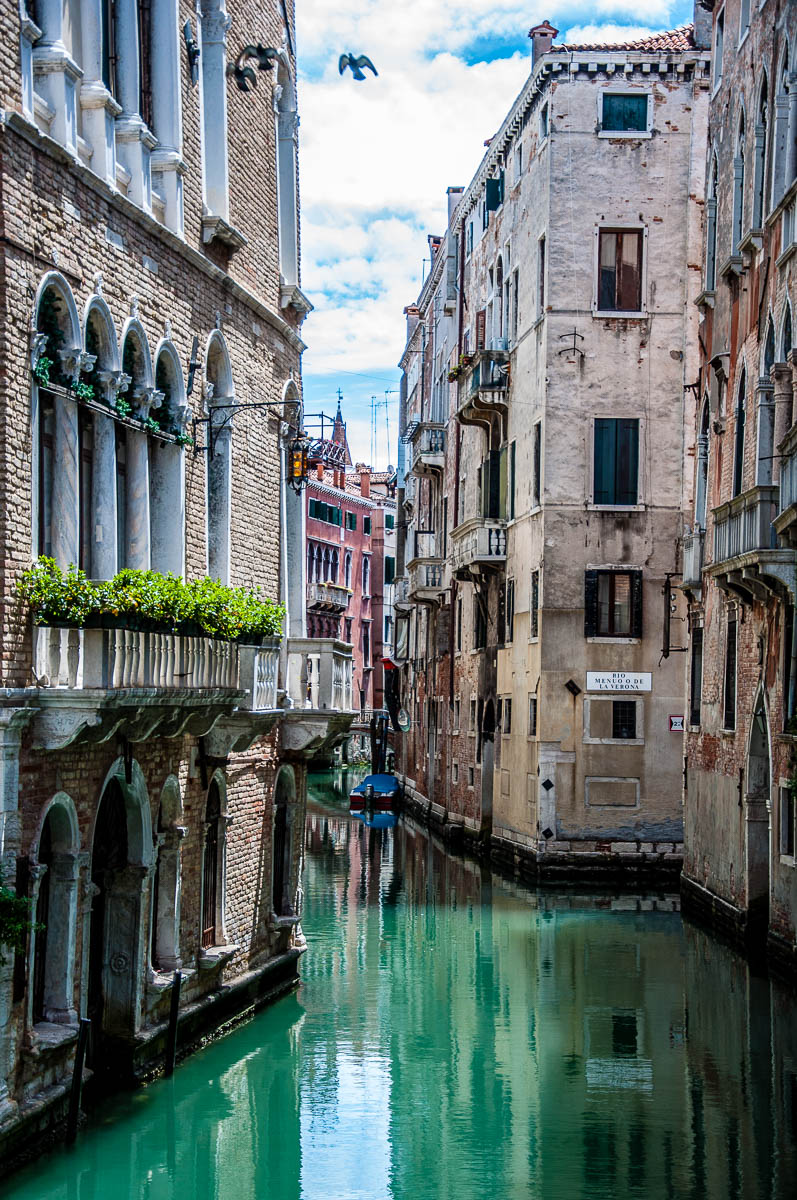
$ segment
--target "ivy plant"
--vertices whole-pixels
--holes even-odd
[[[10,888],[0,887],[0,963],[5,963],[6,959],[3,950],[4,946],[16,953],[25,953],[28,933],[32,930],[39,931],[44,927],[34,922],[31,917],[31,900],[25,897],[19,897]]]

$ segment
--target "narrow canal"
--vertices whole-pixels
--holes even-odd
[[[6,1183],[4,1194],[16,1200],[329,1200],[613,1200],[617,1198],[792,1200],[797,1192],[797,1014],[793,991],[751,974],[740,956],[681,919],[676,896],[612,896],[524,889],[446,851],[407,821],[394,830],[371,830],[351,817],[331,775],[313,781],[306,833],[304,930],[308,941],[300,991],[183,1064],[175,1076],[115,1101],[94,1117],[73,1151],[55,1151]]]

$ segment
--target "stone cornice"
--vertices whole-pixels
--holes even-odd
[[[209,260],[204,255],[93,173],[52,138],[42,132],[18,112],[0,109],[0,131],[11,130],[39,151],[48,155],[70,171],[90,189],[107,201],[112,208],[139,226],[154,240],[158,241],[216,283],[265,321],[299,356],[307,346],[289,324],[263,301]]]

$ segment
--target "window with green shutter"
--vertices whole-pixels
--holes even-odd
[[[639,430],[639,419],[597,418],[594,423],[594,478],[593,501],[596,505],[617,506],[629,506],[638,504]]]
[[[357,527],[357,513],[346,512],[345,519],[345,526],[347,530],[356,531]]]
[[[395,577],[395,558],[392,556],[385,556],[385,584],[392,584]]]
[[[603,100],[601,128],[605,132],[647,132],[648,108],[648,94],[618,94],[604,93]]]
[[[385,528],[388,530],[393,530],[395,526],[395,519],[394,515],[390,514],[386,514],[385,519]]]
[[[588,570],[585,574],[585,637],[642,637],[642,616],[643,592],[641,571]]]
[[[371,517],[366,515],[363,519],[363,533],[370,536],[371,532]]]

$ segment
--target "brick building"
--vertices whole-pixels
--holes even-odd
[[[795,307],[797,296],[797,11],[791,3],[703,2],[713,19],[713,89],[709,113],[703,290],[698,300],[701,320],[694,503],[683,553],[683,587],[689,600],[690,650],[687,683],[684,897],[760,946],[766,940],[793,962],[797,935],[797,873],[794,736],[796,731],[795,544],[797,427],[794,423],[795,353]]]
[[[293,4],[267,0],[116,0],[8,0],[0,14],[0,222],[0,480],[0,617],[2,633],[0,735],[0,846],[3,882],[30,899],[45,928],[30,935],[26,952],[0,964],[0,1153],[10,1154],[62,1114],[81,1016],[92,1020],[89,1062],[95,1087],[155,1070],[162,1058],[174,968],[182,968],[180,1043],[186,1049],[208,1030],[294,983],[301,949],[299,872],[307,757],[346,731],[351,717],[351,652],[333,639],[306,639],[303,499],[287,485],[291,439],[301,424],[301,322],[309,307],[299,287]],[[127,566],[256,587],[288,606],[282,645],[245,646],[204,635],[136,629],[35,627],[15,588],[21,573],[41,553],[105,581]],[[231,71],[241,50],[253,40],[271,48],[265,58],[237,64],[257,82],[244,92]]]
[[[401,404],[400,529],[397,644],[403,656],[401,697],[413,723],[400,748],[401,769],[414,802],[449,830],[482,839],[499,858],[541,871],[679,871],[682,848],[681,786],[683,734],[669,717],[682,713],[683,655],[666,654],[671,618],[686,613],[682,597],[670,614],[669,577],[678,573],[685,477],[691,488],[692,462],[683,430],[693,426],[698,297],[701,242],[705,131],[711,76],[708,14],[697,8],[695,25],[624,45],[557,46],[549,23],[532,28],[532,71],[467,187],[450,189],[447,233],[429,239],[432,266],[417,303],[408,308]],[[679,621],[672,623],[672,646],[678,645]]]

